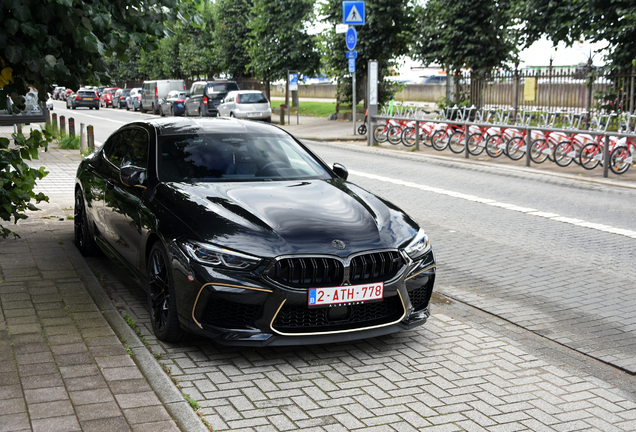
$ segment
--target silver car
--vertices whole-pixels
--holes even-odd
[[[230,91],[218,107],[218,117],[232,117],[270,122],[272,113],[269,101],[261,91],[255,90],[242,90],[238,91]]]
[[[130,92],[126,99],[126,109],[129,110],[137,111],[140,109],[141,99],[141,88],[133,88]]]

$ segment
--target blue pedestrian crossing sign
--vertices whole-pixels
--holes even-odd
[[[343,1],[343,23],[349,25],[365,25],[365,1]]]

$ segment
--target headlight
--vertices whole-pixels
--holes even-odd
[[[202,264],[233,269],[247,270],[255,267],[260,263],[261,259],[259,258],[222,248],[209,244],[205,244],[192,241],[186,241],[181,244],[189,256],[196,261]]]
[[[405,252],[413,259],[417,258],[430,250],[431,246],[428,238],[424,230],[420,228],[418,233],[405,249]]]

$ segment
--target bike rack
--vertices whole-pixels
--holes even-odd
[[[600,116],[608,119],[603,122],[601,118],[597,122],[602,130],[588,130],[580,129],[580,124],[587,112],[577,114],[549,113],[552,117],[550,127],[530,126],[531,115],[524,119],[524,124],[516,126],[520,129],[527,130],[525,148],[529,150],[532,131],[570,133],[584,133],[594,136],[603,135],[605,139],[603,153],[603,160],[609,160],[609,143],[610,137],[625,138],[636,138],[636,134],[634,130],[629,129],[629,124],[633,119],[635,124],[634,129],[636,129],[636,114],[627,116],[627,132],[608,132],[607,128],[612,117],[618,115],[614,113]],[[372,127],[368,130],[372,131],[378,120],[403,120],[415,122],[415,149],[420,150],[419,122],[450,123],[467,128],[471,125],[482,127],[510,128],[510,118],[514,109],[490,110],[486,121],[494,114],[495,118],[493,123],[485,121],[472,121],[462,113],[462,120],[450,120],[453,113],[461,108],[454,106],[444,110],[443,118],[431,119],[423,119],[415,117],[400,117],[383,115],[386,111],[383,106],[381,115],[370,116],[369,120]],[[564,126],[560,128],[553,127],[555,120],[562,115],[564,116]],[[470,156],[468,149],[468,133],[465,133],[465,158],[469,160]],[[607,178],[609,174],[609,164],[603,163],[603,177]],[[525,155],[525,163],[527,167],[531,166],[530,152],[526,150]]]

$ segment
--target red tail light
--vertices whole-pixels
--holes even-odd
[[[207,96],[204,96],[203,99],[203,104],[206,105],[208,104],[208,100]]]
[[[185,101],[185,99],[179,99],[175,100],[175,103],[184,103]]]
[[[120,100],[123,100],[121,101],[125,100],[124,96],[120,96]]]
[[[139,95],[136,97],[138,99],[136,100],[140,100],[140,95]]]
[[[240,95],[237,95],[235,99],[235,103],[238,104],[240,103]]]
[[[81,99],[81,98],[78,94],[77,96],[76,94],[75,99]]]
[[[156,86],[155,91],[155,98],[158,98],[158,89]]]

